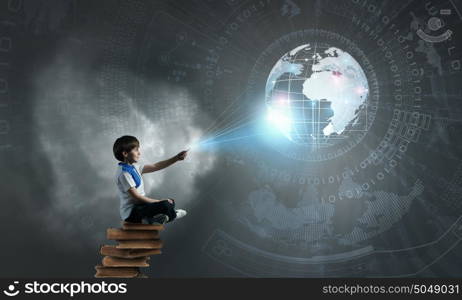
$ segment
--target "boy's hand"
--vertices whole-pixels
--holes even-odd
[[[177,159],[180,160],[184,160],[186,158],[188,150],[184,151],[182,151],[176,155]]]

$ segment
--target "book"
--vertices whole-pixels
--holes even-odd
[[[162,248],[163,244],[161,240],[117,240],[118,244],[115,248],[122,249],[158,249]]]
[[[96,272],[95,277],[100,277],[121,278],[132,278],[137,277],[141,274],[138,267],[106,267],[101,265],[97,265],[96,267],[95,265]]]
[[[149,267],[149,265],[147,262],[149,259],[149,257],[129,258],[122,258],[107,256],[105,256],[102,260],[102,265],[106,267]]]
[[[126,230],[154,230],[159,231],[164,229],[164,225],[157,225],[147,224],[135,223],[124,221],[122,223],[122,228]]]
[[[161,250],[159,249],[119,249],[114,245],[102,245],[100,248],[100,254],[107,256],[110,256],[124,258],[134,258],[153,255],[161,254]]]
[[[114,228],[109,228],[108,227],[106,237],[107,235],[107,239],[112,240],[141,240],[158,239],[159,237],[159,231],[157,230],[129,230]]]

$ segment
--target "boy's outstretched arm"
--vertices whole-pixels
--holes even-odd
[[[182,151],[176,155],[166,160],[160,161],[156,163],[152,164],[147,164],[143,166],[142,174],[154,172],[165,168],[180,160],[184,160],[186,158],[188,150],[185,151]]]

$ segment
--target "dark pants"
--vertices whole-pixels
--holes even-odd
[[[158,214],[166,214],[169,218],[169,222],[173,221],[176,217],[175,206],[175,202],[171,203],[168,201],[161,201],[159,202],[151,203],[135,204],[128,218],[125,219],[125,221],[136,223],[141,223],[142,218],[147,217],[151,217]]]

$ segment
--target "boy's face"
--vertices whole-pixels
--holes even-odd
[[[125,158],[128,163],[134,163],[138,162],[141,154],[139,148],[140,147],[135,147],[129,152],[123,152],[123,154]]]

